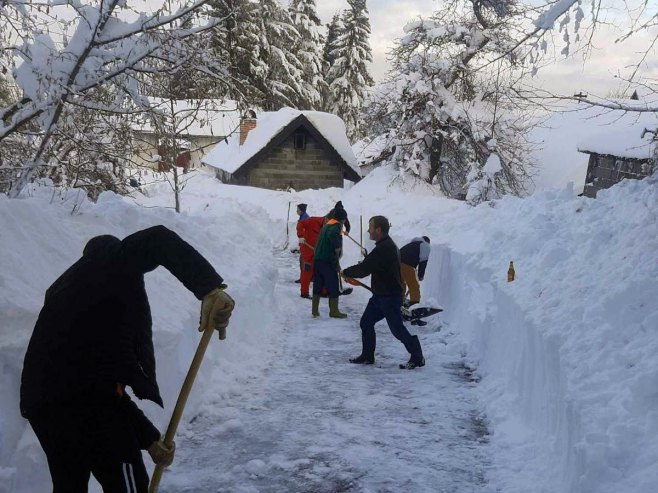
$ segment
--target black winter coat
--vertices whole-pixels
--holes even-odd
[[[371,287],[373,294],[384,296],[403,296],[403,291],[400,270],[400,253],[394,241],[388,236],[376,242],[375,248],[365,257],[361,263],[349,267],[343,270],[345,276],[353,278],[361,278],[371,275]]]
[[[26,353],[21,382],[21,414],[25,417],[41,414],[53,406],[66,406],[107,399],[118,383],[130,386],[137,397],[151,400],[163,406],[156,378],[150,310],[144,283],[144,274],[163,265],[199,299],[221,285],[223,280],[212,267],[198,252],[175,233],[163,226],[156,226],[133,234],[121,241],[112,236],[100,236],[89,241],[81,258],[57,279],[48,290]]]

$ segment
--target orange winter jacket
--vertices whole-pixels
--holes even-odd
[[[315,247],[319,233],[325,221],[325,217],[310,217],[306,219],[298,221],[296,226],[297,234],[301,245],[300,248],[302,259],[312,262],[314,250],[308,246]]]

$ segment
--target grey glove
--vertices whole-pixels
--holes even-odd
[[[213,325],[215,330],[219,330],[219,337],[222,341],[226,335],[225,330],[228,325],[231,314],[235,306],[234,300],[224,291],[223,287],[215,289],[205,296],[202,301],[200,324],[199,331],[205,331],[209,324]]]
[[[173,442],[171,443],[171,447],[167,447],[162,440],[157,440],[148,447],[147,451],[155,464],[160,466],[167,467],[172,464],[174,458],[175,448],[175,443]]]

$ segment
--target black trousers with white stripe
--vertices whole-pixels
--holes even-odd
[[[51,409],[46,413],[28,419],[46,454],[53,484],[53,493],[87,493],[91,473],[96,478],[103,488],[104,493],[147,493],[149,480],[143,460],[137,433],[134,426],[134,422],[124,406],[103,404]]]

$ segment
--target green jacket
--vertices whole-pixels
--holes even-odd
[[[342,224],[334,220],[329,220],[322,228],[319,234],[314,253],[314,261],[325,261],[337,265],[338,261],[336,253],[336,249],[342,249]]]

